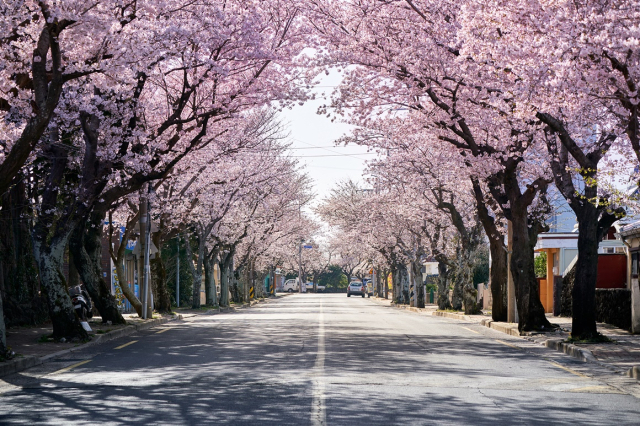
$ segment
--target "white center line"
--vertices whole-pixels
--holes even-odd
[[[325,335],[323,311],[322,302],[320,308],[318,330],[318,344],[316,361],[314,367],[314,379],[313,398],[311,414],[311,424],[314,426],[326,426],[325,393],[324,371],[325,353]]]

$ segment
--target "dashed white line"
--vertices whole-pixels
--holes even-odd
[[[313,398],[311,414],[311,424],[314,426],[326,426],[325,389],[324,374],[325,352],[325,335],[323,311],[322,302],[320,308],[318,330],[318,340],[316,361],[314,365],[314,369]]]

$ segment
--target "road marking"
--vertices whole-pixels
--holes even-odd
[[[170,328],[165,328],[167,329],[164,329],[155,333],[156,334],[160,334],[170,330]]]
[[[517,346],[513,345],[501,340],[494,340],[497,342],[510,347],[520,350],[524,350],[524,349]]]
[[[136,341],[132,341],[122,345],[114,348],[115,349],[122,349],[139,341],[137,341],[136,339]]]
[[[480,333],[476,331],[466,327],[462,327],[462,328],[467,330],[476,334],[480,334]]]
[[[311,424],[314,426],[326,426],[325,385],[323,376],[324,372],[325,352],[325,338],[324,319],[322,303],[321,301],[320,308],[318,330],[318,345],[316,361],[314,367],[314,381],[313,398],[311,414]]]
[[[92,361],[90,360],[86,360],[81,362],[80,362],[67,367],[56,371],[53,373],[51,374],[60,374],[71,370],[72,369],[77,367],[88,363]]]
[[[557,363],[556,362],[548,361],[550,364],[555,366],[556,367],[575,375],[581,377],[585,378],[589,378],[589,377],[583,374]]]
[[[619,390],[613,388],[613,387],[606,385],[600,385],[598,386],[591,386],[573,389],[569,390],[569,392],[576,393],[601,393],[599,394],[605,393],[609,394],[611,393],[620,394],[624,393]]]

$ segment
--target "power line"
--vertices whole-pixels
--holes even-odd
[[[376,154],[374,153],[370,153],[370,152],[359,154],[354,154],[340,153],[340,152],[325,148],[320,147],[304,141],[297,139],[294,138],[293,140],[300,142],[315,148],[320,148],[332,153],[337,154],[339,154],[339,156],[348,156],[356,158],[361,160],[364,159],[357,156],[359,155],[365,155]],[[302,157],[298,157],[296,158],[300,158]],[[328,156],[330,155],[325,155]]]
[[[354,157],[357,155],[377,155],[377,153],[375,153],[369,152],[371,153],[353,154],[332,154],[312,155],[290,156],[293,158],[309,158],[328,157],[342,157],[347,156]]]

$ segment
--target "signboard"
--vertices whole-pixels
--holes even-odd
[[[303,248],[307,249],[311,249],[314,247],[311,245],[304,245]]]

